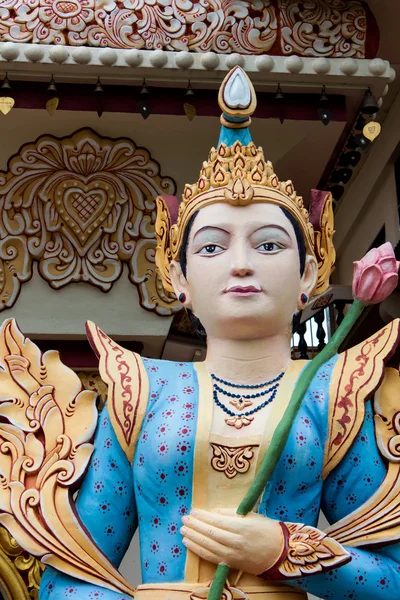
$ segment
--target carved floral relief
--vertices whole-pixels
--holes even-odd
[[[296,0],[279,0],[281,23],[282,49],[283,54],[288,55],[293,53],[308,56],[343,57],[365,58],[365,48],[367,32],[367,16],[364,6],[357,0],[306,0],[301,2]]]
[[[203,52],[212,51],[219,53],[264,54],[343,57],[366,58],[366,36],[376,36],[376,25],[367,31],[368,16],[364,4],[358,0],[305,0],[301,2],[294,0],[199,0],[195,2],[188,0],[127,0],[115,2],[110,0],[0,0],[0,33],[2,41],[27,42],[51,44],[85,45],[99,47],[132,48],[137,49]]]
[[[164,292],[154,262],[156,242],[154,238],[155,200],[159,194],[171,194],[175,192],[175,183],[171,178],[161,176],[159,164],[153,160],[146,149],[137,147],[131,140],[103,138],[90,129],[83,129],[66,138],[59,139],[49,135],[42,136],[36,142],[24,145],[16,156],[10,159],[7,171],[0,174],[0,310],[13,306],[18,296],[21,284],[32,277],[32,261],[37,261],[40,275],[56,290],[74,282],[87,282],[107,292],[122,274],[124,262],[128,265],[130,281],[137,286],[141,306],[163,316],[180,309],[174,295]]]

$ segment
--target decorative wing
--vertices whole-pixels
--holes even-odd
[[[355,511],[329,528],[326,533],[340,543],[350,546],[365,546],[384,545],[400,539],[400,379],[399,372],[395,369],[388,368],[382,385],[376,394],[374,403],[376,435],[379,449],[381,453],[388,461],[388,470],[385,478],[381,485],[372,497]]]
[[[132,595],[134,591],[98,548],[81,523],[73,505],[72,494],[84,474],[93,450],[92,438],[97,425],[96,393],[83,390],[78,376],[61,362],[58,352],[50,351],[43,354],[33,342],[23,336],[14,320],[6,320],[0,328],[0,521],[21,546],[44,563],[79,579],[126,594]]]

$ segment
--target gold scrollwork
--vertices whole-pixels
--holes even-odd
[[[24,551],[4,527],[0,526],[0,581],[4,592],[7,596],[6,600],[37,600],[41,576],[44,567],[38,559]]]
[[[156,196],[175,192],[175,183],[171,178],[161,176],[159,165],[146,149],[137,147],[132,140],[125,138],[114,139],[102,137],[87,127],[63,138],[45,135],[33,143],[26,144],[10,160],[6,171],[0,174],[0,310],[12,307],[16,302],[22,283],[32,278],[32,263],[37,260],[40,275],[56,290],[74,282],[87,282],[107,293],[122,274],[124,263],[128,264],[130,281],[137,286],[141,307],[166,317],[181,308],[174,295],[163,290],[155,263],[156,242],[154,236]]]

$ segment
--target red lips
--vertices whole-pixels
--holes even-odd
[[[235,286],[226,290],[226,293],[233,293],[244,294],[259,293],[262,291],[253,286],[248,286],[244,287],[240,286]]]

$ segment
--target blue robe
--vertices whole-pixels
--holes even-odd
[[[80,518],[99,547],[118,568],[137,526],[139,526],[142,575],[144,583],[184,582],[187,553],[180,532],[182,516],[189,513],[193,506],[194,451],[198,426],[199,388],[196,370],[193,364],[143,359],[150,385],[149,398],[132,466],[123,451],[111,424],[107,407],[102,411],[95,441],[95,450],[76,503]],[[363,504],[378,488],[386,475],[386,467],[376,444],[371,401],[367,401],[364,422],[346,455],[324,481],[322,475],[329,416],[329,390],[332,372],[338,357],[334,357],[319,370],[308,390],[290,433],[286,446],[258,507],[259,513],[274,519],[316,526],[321,508],[329,522],[336,522]],[[288,581],[289,585],[302,589],[327,600],[376,600],[394,600],[400,588],[400,543],[374,550],[347,548],[352,557],[351,562],[335,570]],[[51,600],[70,597],[82,600],[128,600],[127,596],[80,581],[46,567],[40,589],[39,600]]]

